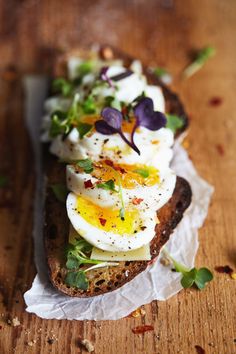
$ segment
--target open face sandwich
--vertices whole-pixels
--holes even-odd
[[[55,78],[52,86],[54,94],[45,103],[45,115],[43,120],[44,162],[44,169],[47,179],[45,203],[45,218],[44,233],[46,254],[51,282],[62,293],[76,297],[89,297],[107,293],[124,285],[153,263],[182,217],[191,200],[191,188],[186,180],[175,175],[170,166],[173,150],[174,139],[186,130],[189,123],[182,104],[178,97],[157,79],[154,73],[139,62],[110,47],[106,46],[94,52],[72,52],[61,56],[55,64]]]

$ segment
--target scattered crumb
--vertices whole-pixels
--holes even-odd
[[[92,352],[94,351],[94,347],[92,343],[87,339],[83,339],[82,341],[81,339],[81,344],[85,347],[88,352]]]
[[[231,273],[231,278],[235,280],[236,280],[236,273]]]
[[[140,310],[141,315],[145,315],[146,313],[146,312],[142,307]]]
[[[160,263],[164,266],[169,266],[171,264],[170,260],[166,257],[163,256],[160,260]]]
[[[16,327],[20,325],[21,324],[18,318],[19,317],[14,317],[13,319],[9,319],[8,318],[7,323],[13,327]]]
[[[190,143],[188,139],[186,138],[185,138],[182,143],[182,145],[186,150],[189,149],[190,145]]]
[[[35,338],[34,340],[27,342],[27,345],[32,347],[36,342]]]
[[[142,316],[146,314],[146,311],[142,308],[138,308],[132,312],[131,313],[128,317],[132,317],[136,318]]]

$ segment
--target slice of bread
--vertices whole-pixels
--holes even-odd
[[[49,273],[52,284],[61,292],[70,296],[79,297],[90,297],[106,293],[115,290],[128,282],[141,272],[147,268],[150,262],[146,261],[119,262],[118,266],[88,271],[87,276],[89,280],[89,288],[85,291],[65,285],[64,279],[67,272],[65,265],[65,248],[68,243],[69,229],[69,220],[67,216],[65,204],[59,202],[54,195],[50,187],[51,184],[58,183],[65,183],[65,168],[64,164],[58,163],[57,159],[48,153],[48,147],[44,147],[44,158],[45,171],[47,178],[47,183],[45,205],[45,217],[44,234],[46,255],[49,269]],[[174,192],[171,198],[157,213],[160,224],[156,225],[155,236],[151,243],[151,255],[153,261],[158,255],[161,248],[168,240],[173,231],[182,218],[184,212],[191,202],[191,189],[187,181],[177,176],[177,180]],[[188,124],[188,120],[182,104],[176,95],[166,87],[152,74],[146,69],[144,69],[149,81],[162,87],[166,102],[167,112],[179,115],[183,120],[183,127],[176,133],[176,137],[187,128]],[[112,48],[113,57],[122,58],[128,66],[133,59]],[[65,56],[57,62],[57,73],[61,72],[66,58]]]

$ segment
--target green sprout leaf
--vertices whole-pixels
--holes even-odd
[[[3,175],[0,175],[0,188],[3,188],[7,186],[9,182],[7,177]]]
[[[188,78],[190,77],[203,67],[208,60],[215,55],[216,51],[214,47],[209,46],[204,48],[200,51],[199,52],[195,60],[188,66],[186,68],[183,72],[183,76],[184,78]]]
[[[81,63],[78,67],[77,71],[79,76],[83,77],[84,76],[88,74],[93,70],[94,62],[90,61],[85,61]]]
[[[66,186],[62,184],[53,184],[50,186],[54,194],[59,201],[64,203],[65,202],[67,197],[68,191]]]
[[[116,192],[118,191],[116,190],[114,181],[111,179],[103,183],[99,183],[95,186],[98,188],[100,188],[106,190],[110,190]]]
[[[68,80],[67,80],[63,78],[58,78],[54,80],[52,84],[52,87],[54,91],[59,92],[64,96],[67,97],[71,95],[73,91],[74,87],[73,83]]]
[[[213,274],[210,270],[206,268],[202,268],[198,269],[194,267],[194,268],[190,269],[178,262],[168,253],[166,249],[163,249],[164,254],[171,260],[174,266],[176,271],[182,273],[181,284],[184,288],[189,288],[193,286],[194,285],[200,290],[204,289],[206,284],[206,283],[210,282],[213,278]]]
[[[165,68],[161,67],[157,67],[154,69],[154,73],[157,77],[161,78],[165,75],[169,74],[167,70]]]
[[[88,96],[84,102],[83,101],[82,108],[85,114],[92,114],[96,113],[96,106],[94,98],[90,95],[91,96]]]
[[[106,96],[104,99],[104,107],[111,107],[116,109],[120,111],[121,111],[122,107],[121,102],[118,100],[113,96]]]
[[[166,114],[167,121],[166,128],[168,128],[172,130],[174,134],[175,134],[178,129],[182,128],[184,124],[184,120],[179,116],[172,114]]]
[[[120,263],[109,262],[105,262],[100,260],[90,259],[87,254],[91,254],[92,248],[93,246],[83,239],[79,239],[73,244],[68,244],[66,251],[66,266],[69,271],[65,278],[65,283],[70,286],[78,288],[84,290],[88,290],[89,283],[85,273],[91,270],[102,267],[112,266],[116,266]],[[83,270],[80,269],[80,266],[87,264],[92,264],[94,265]]]
[[[199,289],[203,289],[204,288],[206,283],[211,281],[213,278],[213,274],[206,268],[200,268],[197,272],[195,279],[195,283],[196,285]]]
[[[76,272],[74,271],[70,271],[72,272],[68,272],[65,278],[65,283],[70,286],[78,288],[82,290],[87,290],[89,285],[89,283],[84,271],[80,271]]]
[[[79,132],[80,138],[80,139],[84,139],[83,138],[88,132],[90,132],[93,126],[91,124],[80,122],[78,122],[76,127]]]
[[[93,170],[93,165],[92,161],[89,158],[85,159],[77,160],[76,163],[79,167],[83,169],[85,173],[91,173]]]
[[[67,114],[68,113],[57,110],[58,111],[54,111],[51,116],[51,123],[49,133],[50,137],[54,138],[55,137],[60,134],[66,134],[69,132],[70,128],[67,118]]]
[[[144,178],[150,177],[149,176],[149,171],[145,169],[137,169],[132,172],[134,172],[140,175]]]

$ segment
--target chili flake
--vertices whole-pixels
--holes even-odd
[[[85,189],[92,188],[93,186],[93,182],[92,184],[91,180],[86,180],[85,182],[84,180],[84,185]]]
[[[135,334],[142,334],[148,331],[150,331],[154,330],[154,327],[151,325],[144,325],[142,326],[138,326],[132,329],[132,332]]]

